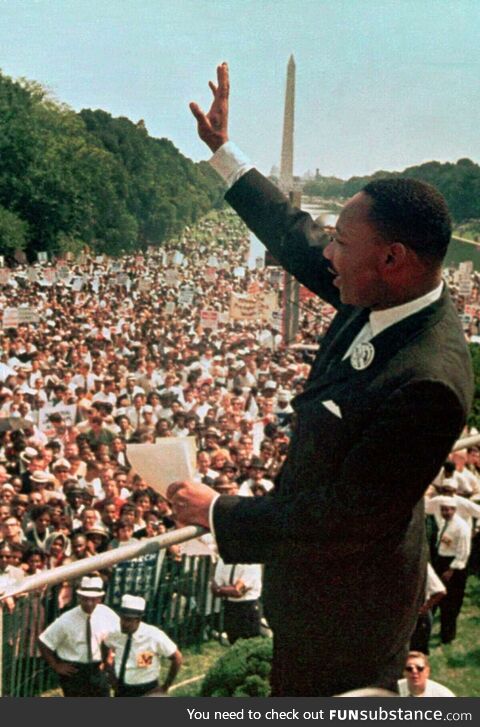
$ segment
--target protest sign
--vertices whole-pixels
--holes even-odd
[[[10,280],[10,272],[9,270],[5,268],[1,268],[0,271],[0,285],[8,285],[8,284]]]
[[[255,321],[257,317],[257,299],[254,295],[242,294],[237,294],[233,293],[231,297],[229,314],[231,320]]]
[[[206,329],[217,330],[218,324],[218,312],[213,310],[202,310],[200,313],[200,324],[202,329]]]
[[[40,319],[39,313],[36,309],[28,307],[21,307],[15,308],[7,308],[3,310],[2,324],[4,328],[16,327],[27,324],[34,323],[38,323]]]
[[[62,417],[66,426],[72,426],[76,423],[77,407],[75,404],[69,405],[61,403],[54,406],[50,405],[46,405],[39,410],[39,429],[44,430],[50,426],[49,417],[54,413],[59,413]]]
[[[194,291],[192,288],[184,287],[179,291],[178,300],[178,304],[184,306],[189,306],[193,303],[194,295]]]
[[[211,283],[212,284],[216,282],[217,275],[216,268],[214,267],[207,267],[205,270],[204,276],[207,283]]]
[[[43,274],[44,280],[45,280],[47,284],[52,285],[56,282],[57,277],[56,270],[53,268],[48,268],[44,270]]]
[[[152,281],[144,278],[140,278],[138,285],[138,288],[140,292],[147,292],[151,289],[152,285]]]
[[[170,286],[172,285],[176,285],[178,282],[179,278],[178,274],[176,270],[172,268],[170,268],[165,271],[165,283]]]
[[[38,262],[43,264],[48,262],[48,256],[47,252],[43,251],[39,252],[37,252],[37,258]]]

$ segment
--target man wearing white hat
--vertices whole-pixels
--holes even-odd
[[[160,629],[141,620],[145,612],[145,601],[142,597],[126,594],[122,597],[120,609],[120,627],[114,630],[105,638],[105,644],[114,651],[115,697],[140,697],[158,688],[158,682],[161,656],[170,659],[170,668],[160,688],[162,693],[167,693],[179,670],[182,662],[182,656],[175,643]]]
[[[108,681],[102,665],[102,647],[108,633],[119,629],[119,620],[114,611],[101,603],[104,594],[102,578],[84,576],[77,591],[79,605],[61,615],[40,634],[39,645],[42,656],[52,669],[58,674],[64,697],[109,697]]]

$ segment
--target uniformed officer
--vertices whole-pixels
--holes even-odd
[[[119,629],[119,619],[115,612],[101,603],[104,593],[102,580],[99,576],[93,577],[82,577],[80,586],[77,590],[79,605],[64,613],[45,629],[39,637],[39,645],[42,656],[59,676],[59,680],[65,697],[110,697],[110,692],[107,677],[103,667],[103,658],[102,647],[107,634]]]
[[[120,626],[107,636],[105,644],[114,651],[115,697],[140,697],[158,688],[161,656],[170,659],[170,668],[159,690],[166,695],[179,670],[182,662],[182,656],[175,643],[160,629],[141,620],[145,612],[145,600],[141,597],[126,594],[122,597],[120,609]]]

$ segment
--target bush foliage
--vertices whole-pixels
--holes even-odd
[[[263,636],[251,639],[240,640],[230,649],[210,668],[203,681],[200,696],[219,697],[267,697],[270,692],[269,677],[271,669],[272,653],[272,640]]]

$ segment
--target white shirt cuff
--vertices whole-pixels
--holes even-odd
[[[215,533],[213,519],[213,512],[215,503],[219,497],[219,493],[216,493],[210,504],[208,518],[209,516],[209,528],[211,533],[215,538]]]
[[[228,141],[215,152],[209,161],[210,164],[225,181],[228,189],[242,176],[254,167],[249,159],[243,153],[233,142]]]

